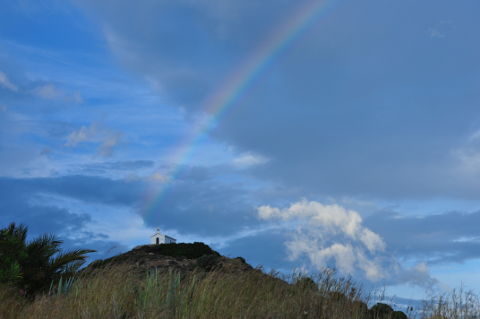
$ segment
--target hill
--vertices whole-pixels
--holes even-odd
[[[255,270],[241,257],[233,258],[228,258],[221,255],[203,243],[197,242],[190,244],[186,243],[137,246],[130,251],[104,260],[98,260],[90,264],[83,272],[88,273],[98,269],[103,269],[118,266],[123,266],[142,274],[151,269],[156,269],[161,272],[168,271],[190,272],[193,271],[209,271],[218,270],[224,272],[236,272],[251,271]]]
[[[62,282],[53,283],[49,294],[37,298],[31,302],[12,296],[11,291],[0,289],[0,318],[12,319],[63,318],[186,318],[222,319],[227,318],[297,318],[344,319],[407,319],[406,315],[384,304],[378,304],[368,310],[364,294],[350,279],[336,276],[328,269],[313,278],[297,275],[285,279],[277,274],[267,274],[247,264],[243,258],[226,258],[203,243],[188,244],[168,244],[139,246],[125,253],[103,260],[97,260],[81,271],[78,277]]]

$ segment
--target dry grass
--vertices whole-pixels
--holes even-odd
[[[164,273],[152,272],[142,279],[120,267],[114,270],[100,271],[93,276],[78,279],[68,293],[51,296],[40,296],[33,302],[26,302],[7,289],[2,289],[0,293],[0,317],[8,319],[25,318],[47,318],[52,319],[63,318],[123,318],[199,318],[211,319],[218,318],[321,318],[356,319],[365,318],[366,307],[360,300],[359,290],[354,288],[350,280],[334,278],[331,274],[325,273],[318,276],[317,283],[320,289],[314,289],[308,281],[301,281],[296,285],[289,285],[284,281],[257,271],[229,274],[220,272],[180,274],[175,272]]]
[[[462,287],[460,289],[456,289],[449,293],[445,293],[431,298],[424,306],[424,313],[430,314],[429,319],[476,319],[480,318],[480,299],[478,295],[471,290],[467,290]]]
[[[117,267],[113,269],[102,270],[76,280],[67,293],[39,296],[33,302],[21,297],[18,291],[5,287],[0,287],[0,319],[7,319],[78,319],[102,318],[117,319],[137,318],[141,319],[156,318],[193,318],[198,319],[259,318],[264,319],[273,318],[366,319],[376,319],[367,313],[366,303],[368,298],[347,278],[339,278],[329,271],[318,274],[314,281],[298,275],[280,279],[278,274],[267,275],[259,271],[253,271],[237,273],[213,272],[194,272],[182,275],[174,271],[163,273],[153,271],[143,276],[133,273],[129,267]],[[480,300],[473,292],[462,289],[433,298],[425,304],[421,318],[448,319],[469,319],[480,318]],[[286,282],[297,282],[290,285]]]

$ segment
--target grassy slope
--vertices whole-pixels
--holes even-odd
[[[176,272],[162,273],[152,271],[141,280],[125,268],[119,267],[98,271],[95,275],[79,279],[67,294],[38,298],[32,303],[27,303],[19,298],[4,296],[0,312],[0,318],[163,318],[329,318],[365,318],[366,310],[363,304],[355,301],[359,298],[349,285],[336,283],[321,293],[305,285],[290,285],[281,280],[254,271],[234,274],[216,271],[210,272],[193,272],[182,275]],[[351,295],[347,299],[344,295]],[[8,302],[8,308],[4,306]]]
[[[368,319],[372,317],[365,305],[366,297],[349,279],[335,278],[329,270],[319,274],[314,282],[305,278],[298,280],[296,284],[290,284],[272,275],[268,275],[247,265],[240,259],[230,259],[220,256],[205,245],[197,243],[187,246],[140,247],[129,252],[98,263],[88,271],[79,276],[67,293],[61,293],[50,296],[40,296],[33,302],[28,302],[21,298],[16,291],[0,287],[0,318],[53,318],[203,318],[207,319],[222,318],[290,318]],[[138,264],[149,265],[154,261],[182,267],[173,267],[154,268],[147,271]],[[167,252],[176,257],[165,256]],[[198,266],[192,269],[192,265]]]

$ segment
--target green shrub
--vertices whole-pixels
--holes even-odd
[[[173,243],[169,244],[149,245],[142,246],[137,248],[148,253],[153,253],[157,255],[162,255],[180,258],[195,259],[205,255],[213,255],[220,256],[217,252],[213,250],[207,245],[203,243],[199,242],[192,243]]]
[[[220,257],[216,255],[203,255],[196,260],[197,266],[206,271],[210,271],[214,269],[218,264]]]
[[[404,312],[400,311],[394,311],[391,306],[388,305],[383,303],[378,303],[372,307],[369,311],[369,315],[371,319],[408,319],[408,318]]]

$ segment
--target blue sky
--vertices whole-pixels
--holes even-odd
[[[476,38],[478,1],[379,1],[323,0],[322,11],[267,63],[241,94],[221,115],[206,112],[205,101],[221,92],[223,85],[300,10],[316,0],[247,1],[209,0],[198,2],[186,0],[166,1],[20,0],[3,2],[0,12],[0,219],[3,225],[13,221],[28,224],[32,235],[51,231],[65,240],[66,245],[98,249],[97,257],[109,256],[147,241],[156,226],[182,241],[204,241],[229,257],[243,256],[252,264],[288,271],[294,269],[316,270],[329,265],[370,285],[387,286],[390,292],[406,298],[421,297],[433,289],[448,289],[464,284],[473,288],[480,284],[477,272],[480,255],[480,173],[479,44]],[[199,133],[194,130],[204,120],[212,125]],[[189,152],[179,158],[176,154],[186,145]]]

